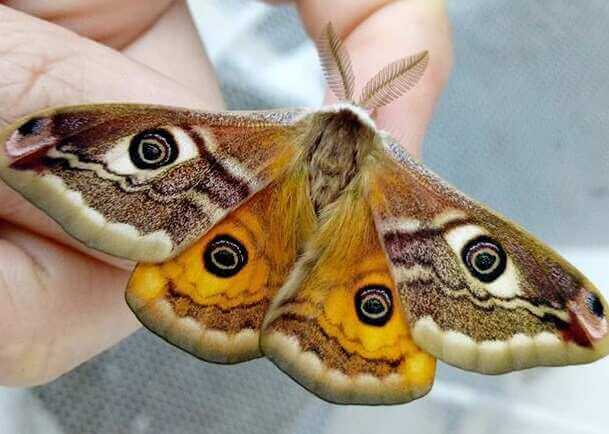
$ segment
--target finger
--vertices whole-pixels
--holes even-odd
[[[125,304],[122,294],[128,278],[128,273],[82,255],[70,249],[36,236],[14,226],[2,224],[0,230],[0,325],[3,334],[0,343],[0,384],[15,386],[33,385],[49,381],[69,370],[125,337],[138,327],[138,323]]]
[[[206,53],[185,1],[175,1],[172,5],[158,20],[151,28],[123,50],[124,54],[168,76],[191,89],[197,96],[203,99],[220,101],[222,99],[219,88],[215,83],[210,86],[208,78],[214,76],[214,68]]]
[[[133,1],[113,0],[67,0],[57,1],[35,0],[8,0],[3,3],[7,6],[66,28],[80,35],[117,49],[127,46],[148,30],[171,5],[173,0],[137,0]]]
[[[353,2],[349,0],[339,0],[328,2],[321,0],[299,0],[298,6],[304,24],[311,36],[317,38],[330,20],[338,34],[343,38],[352,58],[357,83],[356,94],[374,74],[393,61],[425,50],[429,50],[430,58],[429,65],[421,81],[405,95],[378,111],[377,121],[381,127],[387,129],[399,138],[403,145],[413,154],[419,154],[421,143],[435,104],[448,78],[452,64],[452,49],[449,26],[443,0],[420,0],[398,1],[376,0]]]
[[[213,76],[213,69],[204,49],[184,0],[139,0],[130,2],[111,0],[65,0],[61,2],[50,2],[42,0],[14,0],[6,3],[11,7],[66,28],[81,35],[122,51],[125,55],[158,71],[191,89],[193,94],[205,99],[221,99],[217,86],[210,84],[206,77]]]
[[[11,121],[22,115],[47,107],[90,102],[112,101],[153,103],[212,109],[222,108],[222,103],[219,93],[198,97],[186,87],[110,49],[78,36],[59,27],[18,12],[0,5],[0,64],[0,119]],[[90,252],[63,232],[57,225],[35,208],[24,201],[4,184],[0,183],[0,218],[82,250]],[[208,85],[218,87],[213,74],[207,77]]]

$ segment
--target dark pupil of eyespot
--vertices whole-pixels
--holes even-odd
[[[382,312],[385,308],[385,307],[381,301],[377,298],[370,298],[365,301],[363,306],[362,307],[363,310],[372,315],[376,315]]]
[[[227,234],[223,234],[215,237],[208,243],[203,253],[203,262],[207,271],[218,277],[227,278],[235,275],[241,271],[248,261],[248,255],[247,250],[243,244],[235,238]]]
[[[226,249],[222,249],[213,253],[214,259],[215,262],[227,268],[233,268],[236,264],[236,257],[234,252],[230,252]]]
[[[489,283],[495,280],[502,275],[506,268],[507,264],[507,256],[503,248],[498,242],[487,236],[483,235],[469,241],[462,249],[461,258],[471,275],[482,282]]]
[[[391,317],[393,308],[391,291],[387,287],[379,285],[371,285],[360,288],[357,292],[354,299],[356,312],[359,319],[366,324],[376,326],[381,326],[387,323]]]
[[[159,127],[158,129],[146,130],[134,136],[131,140],[129,147],[129,154],[132,162],[138,169],[147,169],[152,170],[157,169],[175,162],[178,156],[178,147],[172,134],[168,131]]]
[[[591,312],[598,317],[601,318],[604,316],[604,308],[601,301],[600,300],[595,294],[589,294],[586,299],[586,302]]]
[[[145,141],[142,145],[142,155],[144,159],[148,161],[153,162],[159,159],[162,155],[162,151],[159,144],[153,143],[149,141]]]
[[[488,270],[492,268],[496,261],[496,256],[493,255],[487,252],[484,252],[477,254],[474,260],[476,268],[482,271]]]

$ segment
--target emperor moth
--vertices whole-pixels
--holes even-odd
[[[606,302],[596,288],[575,268],[520,227],[460,193],[407,154],[389,134],[376,127],[374,113],[415,85],[430,59],[427,51],[392,63],[371,79],[355,103],[353,70],[344,46],[328,25],[319,49],[329,85],[340,102],[320,109],[246,112],[203,112],[177,108],[132,104],[102,104],[52,108],[18,121],[1,132],[0,177],[87,246],[139,262],[127,287],[126,301],[145,326],[168,341],[204,360],[235,364],[264,354],[309,390],[332,402],[377,404],[406,402],[427,394],[434,380],[435,358],[467,370],[493,374],[542,365],[548,366],[591,362],[609,353]]]

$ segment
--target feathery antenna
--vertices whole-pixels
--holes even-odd
[[[381,107],[390,103],[409,90],[420,80],[427,66],[429,59],[429,55],[427,50],[418,54],[398,60],[386,66],[371,79],[366,85],[363,90],[358,104],[367,109],[373,111]]]
[[[331,23],[328,23],[321,36],[318,42],[318,50],[322,69],[328,85],[336,97],[340,100],[351,100],[353,97],[355,82],[351,61],[349,55],[342,42],[335,33]]]

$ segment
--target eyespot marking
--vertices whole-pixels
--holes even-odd
[[[203,259],[205,267],[208,271],[218,277],[227,278],[235,275],[248,263],[248,255],[247,250],[243,244],[232,236],[224,234],[225,235],[219,235],[212,239],[206,247],[203,255]]]
[[[188,133],[181,128],[174,126],[168,125],[142,131],[134,135],[119,139],[106,153],[103,158],[105,167],[114,174],[121,176],[129,176],[141,181],[156,177],[165,170],[169,169],[173,166],[189,161],[198,157],[199,153],[197,146]],[[140,138],[146,133],[159,133],[165,136],[158,139],[144,140],[148,146],[139,147]],[[164,151],[175,144],[175,153],[172,147],[169,153]],[[143,160],[141,164],[137,165],[134,159]],[[155,150],[160,145],[160,153]],[[147,159],[150,164],[146,164]]]
[[[506,268],[507,262],[507,256],[503,248],[498,242],[487,236],[481,235],[469,241],[462,249],[461,256],[464,263],[472,275],[477,279],[485,283],[489,283],[495,280],[502,275]]]
[[[129,155],[132,162],[138,169],[154,170],[170,164],[177,160],[179,152],[175,139],[171,133],[164,129],[155,129],[153,130],[147,130],[135,135],[131,140],[129,147]]]
[[[392,315],[393,309],[392,295],[390,289],[381,285],[369,285],[359,289],[355,296],[355,308],[359,319],[366,324],[376,326],[382,326],[388,322]]]
[[[486,228],[472,223],[455,226],[444,233],[444,237],[451,249],[455,255],[455,259],[463,269],[464,275],[470,283],[470,290],[509,300],[522,294],[520,271],[511,259],[503,246],[499,244],[496,238],[490,234]],[[471,249],[467,246],[477,242],[474,240],[490,240],[494,248],[490,247],[493,251],[486,251],[492,256],[497,256],[499,261],[491,261],[491,257],[481,258],[478,261],[479,266],[488,267],[490,271],[482,269],[477,270],[469,266],[464,254]],[[476,255],[471,255],[473,261]],[[479,278],[475,273],[484,277]]]

